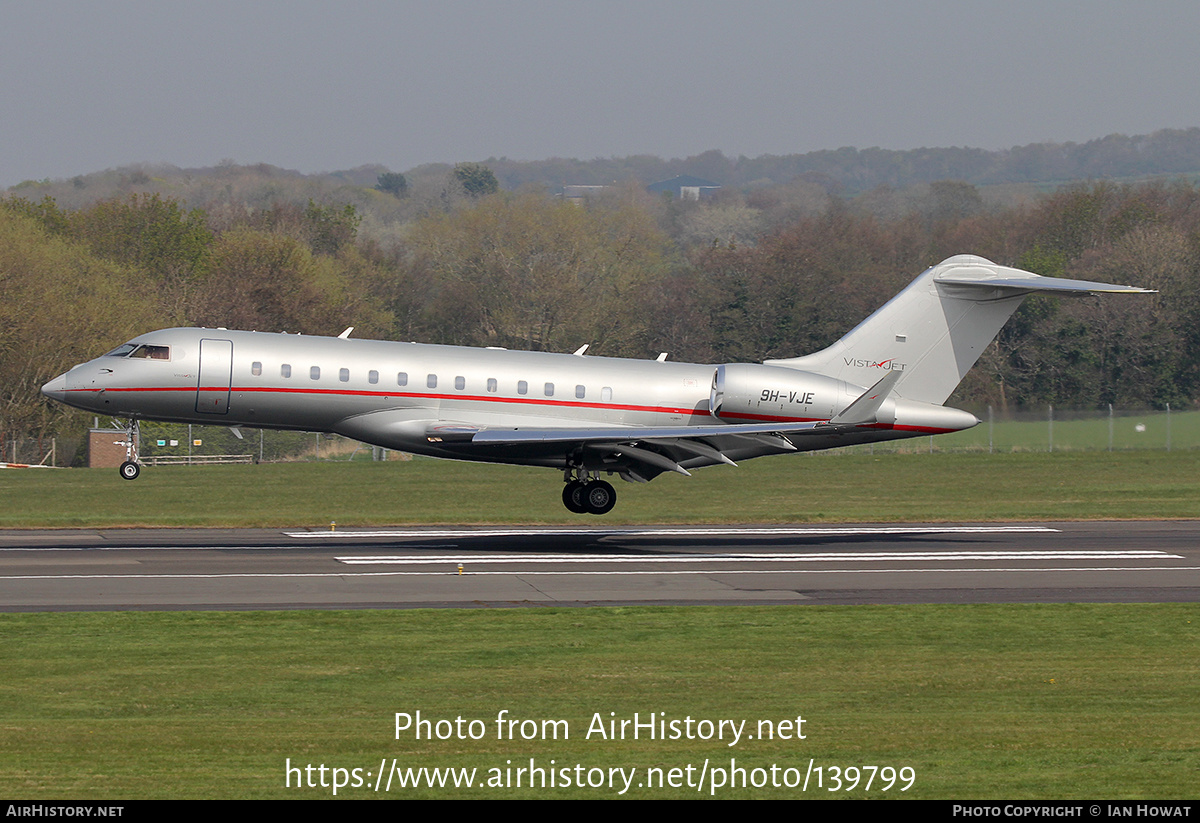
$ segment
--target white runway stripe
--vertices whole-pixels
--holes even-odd
[[[1182,559],[1181,556],[1155,551],[1074,551],[1040,552],[1007,551],[959,552],[887,552],[786,554],[782,553],[709,554],[654,556],[556,554],[552,555],[424,555],[344,556],[334,558],[348,565],[394,564],[411,565],[433,565],[451,563],[478,565],[506,563],[559,563],[568,565],[601,563],[622,564],[681,563],[800,562],[887,562],[932,561],[1148,559]]]

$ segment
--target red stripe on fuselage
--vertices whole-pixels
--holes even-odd
[[[318,389],[275,387],[218,387],[116,387],[104,389],[71,389],[67,391],[97,392],[205,392],[274,393],[333,396],[377,397],[387,399],[408,398],[530,405],[546,407],[645,412],[663,414],[709,417],[706,413],[693,409],[635,405],[594,403],[522,397],[509,397],[411,392],[404,393],[343,389]],[[801,422],[820,422],[825,418],[806,418],[744,413],[725,413],[720,420],[736,419],[749,421],[786,423]],[[955,432],[959,429],[903,425],[891,425],[875,423],[861,428],[935,434]]]
[[[278,393],[326,396],[377,397],[387,399],[403,399],[407,398],[517,404],[566,408],[578,408],[623,411],[636,411],[676,415],[708,415],[693,409],[621,404],[611,404],[523,397],[513,397],[449,394],[418,392],[386,392],[344,389],[321,389],[270,387],[202,387],[197,388],[191,387],[115,387],[100,389],[69,389],[70,392],[190,392]]]

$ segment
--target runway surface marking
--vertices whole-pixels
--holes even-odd
[[[1151,571],[1200,571],[1200,566],[1169,567],[1086,566],[1082,567],[1031,568],[1027,567],[995,568],[829,569],[748,570],[742,569],[718,570],[709,569],[681,570],[583,571],[579,570],[465,571],[460,574],[452,570],[435,572],[427,571],[401,571],[342,573],[226,573],[204,574],[146,574],[38,575],[0,576],[0,580],[60,580],[125,579],[150,580],[183,579],[284,578],[331,578],[335,579],[381,577],[430,576],[547,576],[576,575],[614,576],[742,575],[777,573],[816,575],[825,574],[973,573],[1120,572]]]
[[[339,579],[418,576],[557,576],[568,575],[603,576],[797,574],[880,574],[903,573],[922,574],[957,573],[1119,571],[1200,571],[1200,567],[1163,565],[1077,565],[1040,568],[1026,566],[982,567],[978,566],[887,568],[713,568],[721,563],[840,562],[908,563],[914,561],[963,562],[1057,560],[1065,561],[1114,560],[1155,561],[1185,559],[1181,556],[1156,551],[1064,552],[1009,552],[827,553],[823,555],[767,554],[678,555],[667,557],[645,557],[598,555],[455,555],[372,558],[334,558],[348,564],[356,561],[410,565],[442,565],[443,569],[373,571],[369,572],[274,572],[102,574],[37,574],[0,576],[0,580],[185,579],[288,578],[328,578]],[[588,569],[580,566],[596,564],[708,564],[705,568],[661,569]],[[503,570],[475,570],[490,563],[521,563],[523,568]],[[524,567],[531,563],[556,563],[569,567],[561,569],[536,569]]]
[[[238,546],[222,545],[113,545],[61,547],[51,546],[0,547],[0,553],[8,552],[21,553],[40,552],[44,553],[67,552],[89,553],[93,552],[166,551],[234,551],[240,553],[264,551],[277,551],[295,550],[299,546],[291,544]],[[457,544],[443,542],[435,544],[405,544],[404,549],[440,549],[455,548]],[[6,559],[6,563],[15,562]]]
[[[642,556],[597,554],[585,555],[572,554],[538,555],[427,555],[347,556],[334,558],[347,565],[397,564],[409,565],[428,565],[468,561],[475,564],[512,563],[552,563],[575,564],[602,563],[680,563],[703,562],[729,563],[746,562],[831,562],[838,561],[861,562],[890,561],[1055,560],[1118,559],[1185,559],[1181,556],[1150,550],[1124,550],[1120,551],[1053,551],[1043,552],[1003,551],[946,552],[851,552],[794,554],[774,553],[698,554],[662,556]]]

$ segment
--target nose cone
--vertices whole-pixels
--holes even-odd
[[[41,389],[42,394],[49,398],[59,401],[64,401],[66,386],[66,374],[58,376],[47,383]]]

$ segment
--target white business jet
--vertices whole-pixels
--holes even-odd
[[[201,424],[335,433],[381,447],[443,458],[550,467],[564,472],[563,502],[572,512],[602,514],[614,508],[616,490],[601,475],[645,483],[666,470],[688,476],[693,469],[774,454],[823,449],[959,431],[979,423],[973,414],[942,405],[1025,297],[1037,291],[1071,295],[1150,292],[1141,288],[1040,276],[964,254],[935,265],[833,345],[812,355],[763,362],[709,365],[585,356],[586,345],[572,355],[351,339],[349,328],[339,338],[197,328],[174,328],[147,333],[46,383],[44,395],[82,409],[128,420],[128,456],[120,471],[127,480],[138,477],[137,424],[142,419]]]

